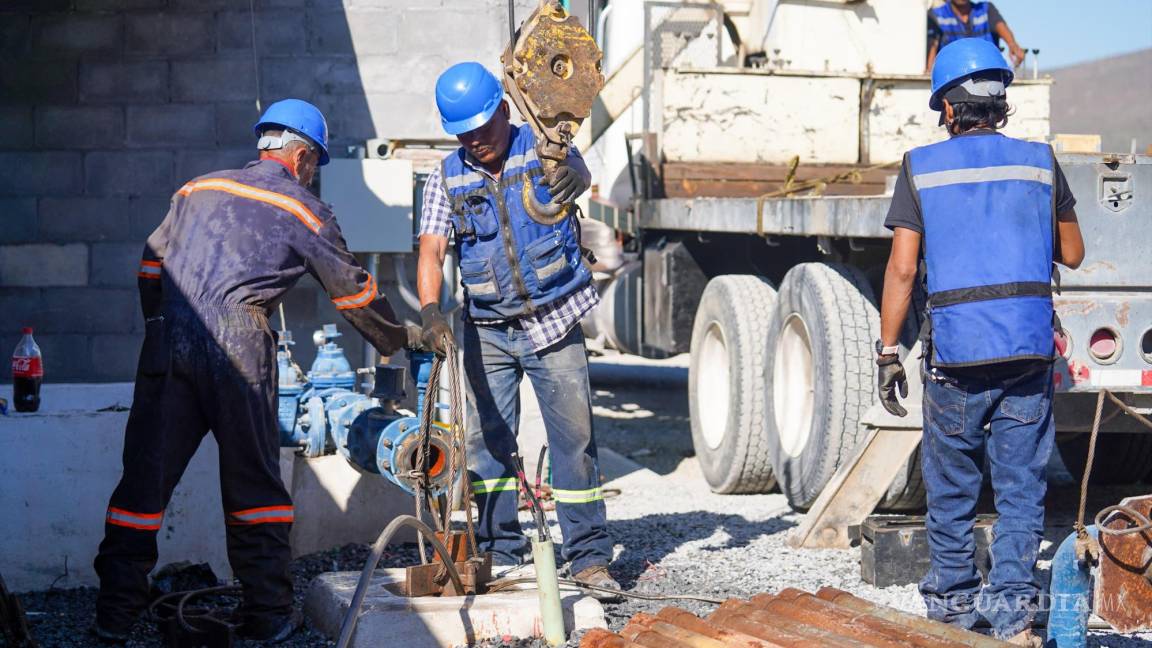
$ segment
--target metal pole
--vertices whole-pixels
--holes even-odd
[[[370,343],[365,339],[363,349],[363,357],[364,367],[371,368],[375,366],[377,361],[376,351]],[[374,277],[378,275],[380,253],[368,253],[366,261],[367,271]]]

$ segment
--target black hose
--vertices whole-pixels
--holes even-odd
[[[342,623],[339,639],[336,644],[337,648],[348,648],[356,626],[370,580],[392,536],[404,526],[412,527],[429,541],[440,558],[447,572],[458,592],[464,592],[465,590],[458,572],[447,549],[436,536],[432,529],[412,515],[400,515],[386,526],[372,546],[369,557],[362,571],[348,611]]]

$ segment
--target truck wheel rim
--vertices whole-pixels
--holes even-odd
[[[792,314],[786,321],[777,340],[773,377],[773,393],[775,417],[781,448],[790,457],[798,457],[807,445],[812,425],[814,406],[814,365],[811,341],[806,324],[798,314]]]
[[[716,450],[721,446],[726,435],[728,424],[730,404],[730,364],[727,347],[723,331],[717,322],[712,322],[705,335],[700,351],[700,359],[696,376],[696,387],[697,401],[701,406],[698,416],[702,437],[709,449]]]

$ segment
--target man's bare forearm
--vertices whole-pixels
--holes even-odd
[[[447,243],[445,238],[432,235],[425,235],[420,237],[417,274],[417,291],[421,307],[431,304],[438,304],[443,281],[442,269],[445,256]]]
[[[895,228],[892,249],[885,273],[883,292],[881,304],[881,340],[885,346],[895,346],[898,342],[901,330],[906,320],[917,275],[921,234],[905,228]]]

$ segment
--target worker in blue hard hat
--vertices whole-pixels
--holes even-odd
[[[524,184],[545,182],[553,200],[570,203],[590,186],[590,173],[576,150],[546,179],[534,148],[537,142],[531,127],[513,125],[500,81],[478,62],[453,65],[438,78],[435,94],[443,128],[461,143],[431,174],[424,188],[419,250],[418,285],[425,344],[443,354],[453,333],[438,301],[443,280],[441,271],[450,239],[454,241],[465,300],[461,337],[469,400],[468,441],[470,478],[480,514],[476,534],[482,551],[492,551],[496,565],[512,566],[523,563],[529,546],[517,518],[517,471],[511,455],[518,452],[519,386],[525,374],[534,386],[548,436],[552,491],[564,540],[562,553],[576,581],[613,589],[620,587],[608,572],[613,546],[608,530],[592,427],[587,358],[580,320],[600,301],[581,255],[576,219],[570,216],[548,226],[531,218],[522,200]],[[600,591],[593,596],[612,598]]]
[[[900,336],[918,280],[927,292],[921,373],[924,382],[922,472],[928,499],[927,526],[931,565],[920,586],[929,618],[971,628],[981,615],[989,621],[997,638],[1021,645],[1041,645],[1031,631],[1040,591],[1034,572],[1044,527],[1045,471],[1053,445],[1053,373],[1058,327],[1051,297],[1054,262],[1075,269],[1084,259],[1084,246],[1074,210],[1075,199],[1049,145],[1010,138],[997,132],[1010,118],[1006,91],[1014,76],[995,46],[983,39],[961,39],[945,47],[934,63],[930,107],[940,112],[950,138],[906,153],[885,224],[894,234],[883,289],[880,338],[876,343],[880,401],[892,415],[907,415],[898,398],[907,396],[907,381],[900,357]],[[992,566],[984,588],[974,562],[973,527],[985,462],[990,470],[998,517],[990,550]]]
[[[1022,63],[1025,57],[1025,50],[1018,45],[1014,34],[996,7],[992,2],[973,0],[938,0],[927,12],[928,49],[926,71],[932,70],[935,58],[942,48],[957,40],[967,38],[976,38],[985,40],[997,46],[1001,39],[1007,46],[1013,65],[1017,67]]]
[[[373,278],[349,252],[330,208],[309,191],[316,169],[328,162],[328,130],[322,113],[306,101],[287,99],[270,105],[255,127],[259,158],[240,169],[214,172],[188,181],[174,195],[166,218],[148,238],[138,276],[146,332],[137,373],[135,395],[126,430],[123,473],[106,511],[105,536],[94,564],[100,580],[94,631],[102,641],[123,642],[149,601],[148,576],[157,561],[157,540],[172,493],[206,433],[211,429],[219,449],[220,479],[229,562],[244,591],[235,617],[241,636],[275,643],[289,637],[300,624],[294,609],[289,536],[295,513],[279,472],[279,434],[276,409],[275,340],[266,316],[306,272],[316,278],[332,298],[333,306],[383,354],[390,354],[406,345],[419,345],[419,328],[411,332],[400,324]]]

